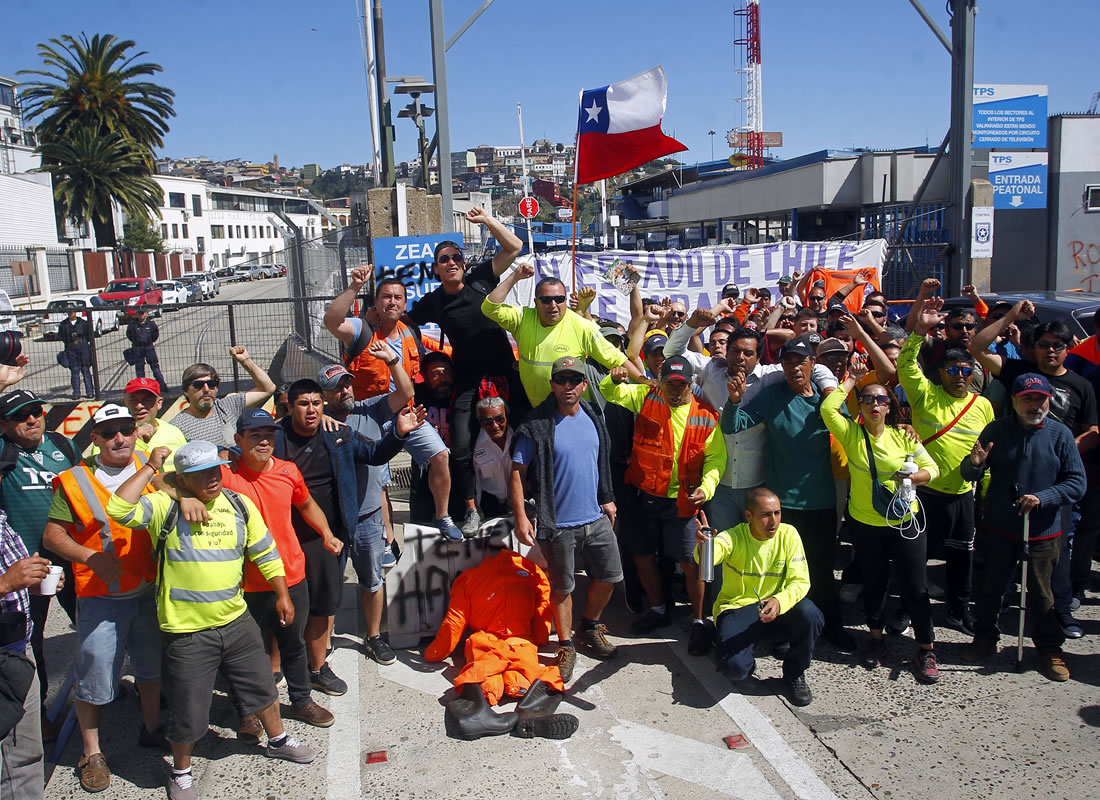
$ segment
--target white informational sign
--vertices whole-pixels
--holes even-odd
[[[855,242],[783,242],[741,246],[725,245],[678,250],[636,251],[608,250],[576,254],[576,287],[571,254],[567,251],[520,257],[516,263],[534,263],[537,278],[556,276],[572,291],[587,286],[597,289],[597,298],[590,310],[593,315],[626,324],[630,318],[628,298],[615,291],[602,277],[617,259],[640,274],[638,286],[643,297],[670,298],[684,303],[687,308],[712,307],[717,303],[724,285],[735,284],[744,292],[748,287],[769,288],[776,297],[778,280],[797,272],[805,273],[815,268],[834,270],[881,269],[886,251],[886,239],[873,239]],[[507,302],[521,307],[532,306],[535,280],[526,280],[513,287]]]
[[[993,254],[994,219],[994,207],[973,207],[972,212],[972,224],[970,258],[992,258]]]
[[[1046,147],[1048,86],[1039,85],[974,84],[973,91],[972,146],[976,148],[1042,149]]]

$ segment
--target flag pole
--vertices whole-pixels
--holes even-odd
[[[571,257],[572,269],[572,285],[571,290],[575,292],[577,287],[576,276],[576,232],[578,208],[577,207],[577,200],[578,192],[577,183],[579,156],[579,136],[580,124],[575,135],[574,162],[573,193],[572,236],[572,253]],[[579,92],[578,101],[578,109],[580,109],[583,99],[583,89]],[[579,116],[580,111],[578,111],[578,120]]]
[[[524,200],[529,196],[529,187],[522,117],[522,108],[520,103],[517,103],[517,110],[519,126],[519,131],[521,143],[521,160],[523,179],[523,188]],[[532,265],[537,267],[533,246],[532,219],[524,218],[526,223],[529,254],[532,260]]]

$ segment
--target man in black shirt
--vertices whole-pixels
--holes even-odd
[[[1035,315],[1034,305],[1026,300],[1018,303],[999,320],[991,323],[975,335],[970,344],[970,352],[1006,386],[1010,386],[1020,374],[1039,371],[1051,386],[1050,416],[1065,425],[1074,435],[1079,453],[1085,461],[1091,460],[1087,454],[1100,442],[1096,396],[1091,383],[1063,366],[1073,339],[1072,333],[1064,323],[1056,321],[1038,324],[1032,332],[1036,362],[1008,358],[987,352],[988,348],[1004,329],[1017,320],[1027,320]],[[1081,638],[1084,630],[1072,615],[1073,588],[1070,575],[1075,545],[1075,531],[1081,519],[1081,504],[1077,503],[1066,511],[1062,526],[1067,536],[1052,578],[1054,601],[1053,612],[1067,638]]]
[[[159,338],[159,329],[156,323],[149,317],[148,308],[140,307],[136,318],[130,321],[126,329],[126,337],[132,344],[134,352],[134,365],[137,377],[145,378],[145,366],[147,362],[151,369],[154,377],[160,386],[162,395],[169,390],[159,366],[159,359],[154,345]]]
[[[91,342],[92,338],[92,330],[87,319],[77,316],[77,311],[69,310],[67,319],[58,325],[58,338],[64,343],[64,351],[71,377],[72,395],[73,400],[80,398],[80,382],[83,375],[86,397],[95,397],[91,372],[92,358]]]
[[[454,395],[454,369],[450,357],[440,351],[430,351],[423,356],[420,373],[424,376],[424,382],[415,384],[414,389],[415,405],[424,407],[426,414],[425,422],[433,427],[448,447],[452,447],[453,431],[451,420],[452,402]],[[428,482],[428,469],[413,462],[413,479],[410,491],[410,522],[431,525],[434,513],[433,499]],[[456,481],[452,480],[451,504],[466,499],[461,497],[456,498]],[[474,471],[471,458],[470,470]]]
[[[472,446],[480,429],[474,409],[483,380],[494,380],[510,405],[514,422],[518,423],[527,410],[526,396],[519,379],[511,346],[504,330],[481,314],[482,302],[522,250],[522,242],[505,226],[481,208],[475,207],[465,215],[471,223],[484,225],[502,247],[491,260],[467,267],[461,248],[456,242],[442,241],[435,249],[434,270],[442,285],[417,301],[406,315],[416,325],[437,323],[452,346],[455,396],[451,410],[451,450],[452,484],[467,507],[460,528],[465,536],[473,535],[481,523],[476,507]]]

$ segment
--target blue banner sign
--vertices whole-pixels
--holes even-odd
[[[989,179],[993,187],[995,209],[1046,209],[1046,189],[1048,169],[1048,153],[1028,152],[1017,153],[991,152],[989,158]]]
[[[973,148],[1010,148],[1021,149],[1046,147],[1048,86],[1042,85],[1021,85],[975,84],[973,88]]]
[[[417,300],[440,285],[433,269],[435,247],[442,241],[455,241],[460,247],[464,245],[462,233],[396,237],[382,237],[372,239],[376,279],[395,277],[407,287],[407,307],[411,308]]]

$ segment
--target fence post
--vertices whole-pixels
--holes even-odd
[[[35,245],[28,248],[28,255],[34,266],[35,273],[34,280],[37,290],[41,303],[47,304],[52,298],[46,248],[42,246]],[[28,293],[27,302],[33,304],[30,293]]]
[[[74,280],[77,291],[82,292],[87,291],[87,282],[84,267],[83,250],[76,248],[68,248],[68,253],[70,268],[74,276]]]
[[[228,322],[230,342],[231,346],[235,346],[237,342],[234,307],[231,303],[225,307],[228,311]],[[239,362],[235,359],[232,360],[234,384],[238,391],[240,390]]]
[[[101,386],[98,359],[98,351],[94,327],[92,324],[92,313],[88,313],[88,317],[90,333],[89,342],[92,358],[92,364],[91,368],[92,372],[94,396],[98,399],[101,395]]]

